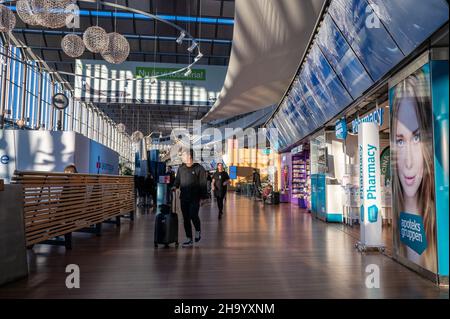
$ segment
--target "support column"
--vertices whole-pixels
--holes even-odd
[[[359,248],[363,250],[373,248],[377,248],[381,249],[383,247],[382,238],[381,196],[380,163],[379,140],[379,129],[376,123],[369,122],[359,124],[358,131],[358,137],[360,165],[360,217],[361,223]]]

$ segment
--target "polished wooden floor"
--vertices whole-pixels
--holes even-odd
[[[346,231],[342,225],[329,224],[313,219],[311,215],[291,205],[267,206],[244,197],[230,195],[226,203],[226,213],[223,220],[218,221],[215,204],[204,205],[201,212],[204,239],[194,248],[153,249],[154,214],[139,214],[134,222],[124,221],[120,230],[113,225],[105,225],[101,238],[88,234],[74,234],[73,251],[67,251],[62,247],[39,245],[29,252],[30,274],[27,278],[0,288],[0,298],[352,298],[449,298],[448,289],[441,289],[386,256],[378,254],[360,254],[353,248],[356,241],[353,231]],[[81,288],[68,290],[65,286],[65,267],[69,264],[78,264],[81,272]],[[367,289],[365,267],[370,264],[377,264],[381,271],[381,287],[377,289]],[[182,227],[180,223],[180,240],[184,239]]]

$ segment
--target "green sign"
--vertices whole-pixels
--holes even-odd
[[[385,186],[386,186],[388,179],[390,182],[391,177],[390,166],[390,147],[388,147],[384,149],[380,157],[380,164],[381,176],[382,174],[385,178]]]
[[[188,76],[184,76],[184,72],[181,72],[167,76],[160,77],[157,79],[163,80],[196,81],[206,81],[206,69],[192,69],[192,73]],[[148,78],[157,76],[177,71],[180,69],[174,68],[170,68],[136,67],[136,71],[135,76],[137,78]]]

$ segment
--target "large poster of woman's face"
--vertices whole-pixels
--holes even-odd
[[[436,223],[435,204],[432,114],[429,65],[427,64],[390,89],[391,125],[391,144],[393,204],[394,228],[394,250],[397,256],[405,258],[419,266],[434,273],[437,273],[436,240]]]

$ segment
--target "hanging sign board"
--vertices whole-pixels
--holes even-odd
[[[377,124],[373,122],[361,122],[358,128],[358,138],[360,166],[360,215],[361,233],[360,244],[366,247],[382,247],[382,229],[381,206],[380,164],[379,137],[379,130]]]
[[[335,127],[336,137],[337,138],[343,140],[345,140],[347,137],[347,123],[345,118],[341,118],[343,119],[338,120]]]

